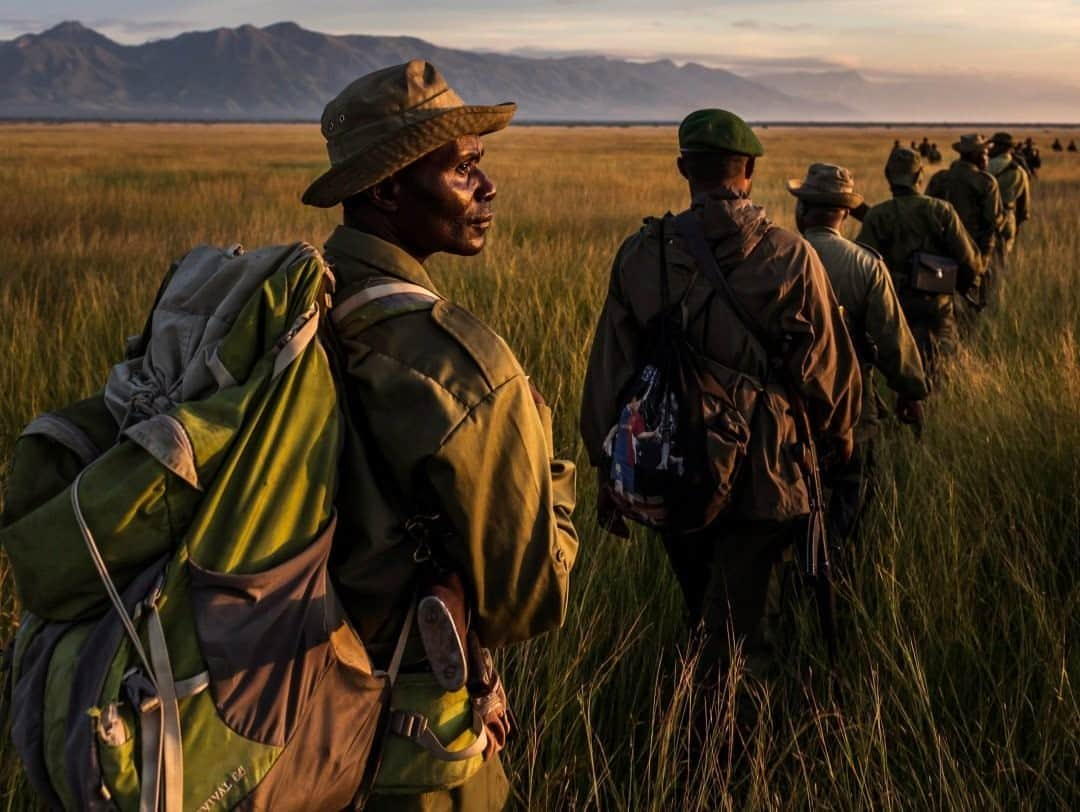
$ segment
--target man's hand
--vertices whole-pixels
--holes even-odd
[[[541,394],[535,386],[530,377],[528,381],[531,394],[536,406],[540,407],[546,405],[546,402]]]
[[[913,426],[917,435],[921,434],[924,416],[922,405],[920,401],[909,400],[901,396],[898,396],[896,406],[896,414],[901,423]]]
[[[603,479],[601,473],[599,485],[597,504],[597,520],[603,530],[622,539],[629,539],[630,531],[617,509],[615,501],[611,491],[611,485]]]

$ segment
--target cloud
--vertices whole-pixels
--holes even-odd
[[[757,31],[780,32],[788,32],[786,33],[812,30],[817,27],[809,23],[793,23],[789,24],[775,23],[764,23],[751,19],[740,19],[731,23],[731,27],[742,30]]]

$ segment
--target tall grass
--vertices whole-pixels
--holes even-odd
[[[671,129],[546,129],[512,130],[487,139],[485,165],[499,185],[497,225],[488,249],[472,261],[436,257],[431,270],[442,291],[479,314],[508,340],[557,412],[556,445],[583,467],[577,517],[582,541],[565,628],[504,655],[512,700],[524,727],[507,760],[519,805],[540,809],[885,808],[1080,808],[1080,713],[1075,686],[1080,609],[1080,348],[1080,158],[1048,153],[1035,192],[1035,218],[1023,230],[998,310],[979,321],[929,410],[924,438],[887,425],[880,449],[880,487],[844,589],[844,642],[839,683],[828,691],[825,656],[812,608],[797,601],[786,617],[780,677],[751,685],[736,666],[724,681],[747,689],[759,711],[745,748],[728,746],[735,733],[723,691],[705,695],[692,688],[693,649],[682,623],[680,598],[657,541],[638,531],[629,543],[601,535],[592,518],[594,487],[576,433],[576,413],[588,346],[616,246],[645,216],[684,206],[685,190],[675,172]],[[11,126],[0,129],[0,353],[0,458],[7,459],[20,427],[38,412],[86,395],[100,385],[126,334],[137,331],[167,263],[197,242],[260,244],[305,239],[319,245],[335,223],[335,213],[302,208],[297,196],[325,163],[314,126]],[[792,201],[780,183],[816,159],[848,164],[871,202],[886,198],[882,166],[893,138],[921,137],[922,132],[771,129],[761,131],[766,148],[753,194],[782,225],[791,225]],[[0,749],[0,789],[8,809],[33,808],[10,748]],[[3,636],[14,627],[18,608],[4,568],[0,604]],[[712,722],[706,742],[692,746],[691,725],[705,702]],[[946,145],[953,134],[935,130],[930,139]]]

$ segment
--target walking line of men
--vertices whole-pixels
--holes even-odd
[[[496,185],[481,168],[483,136],[509,125],[515,105],[467,106],[431,63],[416,60],[358,78],[327,105],[321,121],[331,165],[303,194],[304,204],[340,208],[341,220],[323,251],[336,276],[335,303],[387,285],[396,289],[393,316],[373,324],[358,318],[336,323],[347,426],[337,503],[340,515],[330,560],[332,582],[375,667],[409,675],[415,711],[437,721],[441,743],[425,748],[405,737],[414,759],[381,767],[368,809],[500,809],[510,792],[499,758],[512,720],[490,659],[468,683],[468,699],[441,686],[431,639],[461,659],[466,638],[471,670],[475,646],[510,646],[562,625],[569,606],[569,575],[577,557],[575,465],[554,455],[551,411],[507,344],[479,319],[441,297],[424,265],[436,253],[472,256],[483,250],[495,213]],[[694,624],[701,628],[705,674],[717,675],[741,648],[750,672],[764,677],[775,662],[767,626],[776,575],[820,503],[805,466],[802,415],[829,467],[832,496],[827,518],[836,539],[851,538],[865,508],[881,411],[873,379],[875,369],[897,395],[896,415],[918,426],[932,379],[958,341],[954,290],[913,285],[912,257],[923,254],[954,265],[955,294],[972,294],[989,272],[999,273],[1030,210],[1030,185],[1008,134],[963,137],[954,146],[962,157],[930,182],[934,198],[918,193],[924,168],[918,151],[896,147],[884,167],[894,198],[869,209],[846,168],[814,163],[802,180],[789,182],[801,234],[776,226],[750,198],[762,145],[745,121],[726,110],[693,111],[679,126],[677,170],[686,181],[688,208],[683,214],[651,217],[619,247],[593,341],[581,402],[580,429],[590,461],[601,473],[596,517],[607,530],[625,532],[604,486],[611,426],[619,421],[620,398],[647,353],[651,325],[669,300],[683,305],[686,340],[699,358],[762,384],[729,508],[702,530],[664,533],[663,541]],[[421,588],[446,604],[446,634],[424,635],[416,628],[395,644]],[[722,295],[699,263],[703,246],[724,270],[729,295]],[[843,238],[839,228],[853,211],[863,217],[861,245]],[[446,749],[476,742],[487,732],[484,756],[457,757]],[[692,243],[684,228],[690,223],[706,244]],[[423,585],[433,570],[440,574],[436,586]]]
[[[875,370],[897,395],[895,414],[903,422],[921,426],[922,404],[958,341],[956,302],[1002,271],[1021,224],[1030,216],[1030,181],[1009,134],[965,135],[954,145],[960,159],[931,179],[928,196],[919,192],[925,169],[920,151],[895,146],[884,167],[893,199],[868,208],[845,167],[813,163],[802,180],[789,182],[800,235],[775,225],[751,199],[755,168],[765,151],[751,128],[733,113],[709,108],[689,114],[680,127],[677,169],[687,183],[688,215],[697,221],[738,302],[719,296],[671,214],[651,218],[618,249],[593,341],[582,397],[580,428],[589,459],[601,475],[597,514],[603,527],[624,534],[603,480],[622,393],[640,367],[652,322],[666,300],[683,302],[694,351],[716,363],[764,382],[730,508],[705,529],[662,538],[693,623],[702,629],[704,658],[714,674],[730,662],[732,640],[744,651],[750,672],[768,674],[773,658],[767,626],[777,571],[806,527],[815,497],[794,458],[798,435],[792,405],[801,402],[823,458],[830,458],[828,523],[836,541],[854,537],[871,489],[875,437],[884,412],[874,384]],[[466,605],[484,645],[504,645],[532,637],[563,622],[578,538],[569,518],[575,502],[573,464],[553,457],[549,410],[506,344],[476,318],[447,303],[341,336],[346,350],[346,386],[356,427],[343,468],[343,504],[334,576],[378,662],[389,656],[389,631],[400,626],[416,565],[408,534],[397,531],[418,503],[445,522],[439,558],[460,577]],[[360,78],[328,105],[322,124],[333,166],[304,196],[316,206],[343,205],[343,220],[326,245],[326,256],[339,276],[339,295],[369,283],[368,277],[391,276],[436,293],[422,264],[437,251],[470,256],[482,250],[494,213],[495,185],[480,168],[482,135],[508,125],[514,107],[466,107],[431,64],[416,61]],[[499,808],[508,795],[496,750],[476,773],[414,796],[385,798],[393,808]],[[912,257],[926,258],[956,289],[913,284]],[[858,244],[841,236],[841,226],[853,212],[863,220]],[[410,642],[405,668],[424,670],[425,650]],[[766,342],[741,319],[747,313],[767,335]],[[373,580],[371,563],[390,568]]]

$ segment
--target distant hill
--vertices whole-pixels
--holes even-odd
[[[843,103],[858,111],[859,118],[880,121],[1017,121],[1038,122],[1059,121],[1080,122],[1080,88],[1061,83],[1017,78],[982,78],[976,74],[906,77],[872,80],[853,70],[768,73],[752,76],[754,81],[794,97],[818,99],[825,103]]]
[[[539,59],[447,49],[410,37],[332,36],[306,30],[293,23],[193,32],[136,46],[123,46],[76,22],[66,22],[39,34],[28,34],[0,44],[0,112],[4,117],[201,118],[221,119],[318,118],[325,102],[358,75],[417,57],[435,62],[464,98],[481,102],[518,101],[522,120],[674,120],[697,106],[727,106],[750,118],[762,120],[846,118],[857,112],[839,101],[823,103],[798,98],[727,71],[690,64],[680,67],[669,61],[642,63],[597,57]]]
[[[756,121],[1075,121],[1080,113],[1080,89],[1065,84],[981,78],[974,74],[873,80],[853,70],[781,72],[745,76],[692,63],[680,66],[667,60],[644,63],[598,56],[534,57],[447,49],[416,38],[321,34],[287,21],[262,28],[248,26],[191,32],[134,46],[119,44],[77,22],[64,22],[44,32],[0,42],[0,118],[317,119],[325,102],[358,75],[417,57],[434,61],[467,100],[483,103],[513,100],[520,104],[519,120],[574,121],[673,121],[697,107],[721,106]]]

